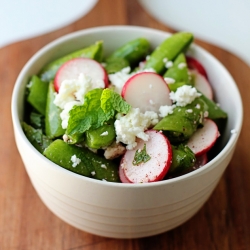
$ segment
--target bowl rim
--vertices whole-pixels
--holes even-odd
[[[95,33],[102,31],[110,31],[121,30],[126,31],[137,30],[154,33],[155,34],[157,33],[166,37],[173,34],[169,32],[141,26],[125,25],[109,25],[107,26],[99,26],[80,30],[62,36],[52,41],[37,51],[26,63],[20,72],[15,82],[11,99],[11,112],[14,131],[18,134],[20,139],[26,144],[29,150],[43,161],[45,165],[53,168],[58,171],[71,175],[75,178],[79,178],[88,182],[104,185],[115,186],[121,188],[123,187],[128,188],[141,188],[151,186],[159,186],[176,183],[193,177],[213,168],[213,164],[223,160],[236,144],[241,131],[243,120],[243,108],[242,99],[236,83],[230,73],[221,62],[210,53],[198,45],[194,43],[191,45],[197,50],[213,59],[217,64],[231,80],[234,86],[234,93],[238,102],[237,112],[238,117],[235,128],[236,133],[232,133],[226,144],[220,152],[203,167],[191,172],[175,178],[155,182],[145,183],[123,183],[102,181],[80,175],[65,169],[52,162],[39,152],[35,148],[29,141],[23,132],[19,118],[18,109],[18,104],[17,102],[20,88],[22,85],[22,80],[34,62],[42,56],[43,54],[66,41],[86,34]]]

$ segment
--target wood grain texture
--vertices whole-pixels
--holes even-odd
[[[100,0],[92,11],[78,21],[59,30],[31,39],[13,44],[0,49],[0,84],[1,88],[0,127],[1,134],[0,143],[0,250],[48,250],[52,249],[79,250],[120,250],[157,249],[182,250],[190,249],[229,250],[246,250],[250,249],[250,160],[249,148],[250,128],[249,108],[250,78],[250,69],[245,63],[234,55],[225,50],[198,40],[195,42],[210,52],[223,63],[233,76],[237,83],[243,99],[244,111],[244,119],[243,128],[238,145],[233,158],[212,196],[197,214],[183,225],[171,231],[155,236],[141,239],[127,240],[110,239],[89,234],[69,226],[58,218],[47,209],[38,196],[33,187],[25,170],[19,154],[15,145],[10,112],[12,90],[16,79],[21,69],[32,55],[47,43],[61,36],[71,32],[90,27],[117,24],[145,26],[167,31],[174,31],[160,23],[147,14],[135,0]]]

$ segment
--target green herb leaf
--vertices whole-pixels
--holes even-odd
[[[68,122],[68,126],[66,132],[70,139],[71,143],[75,143],[79,142],[83,138],[82,134],[90,129],[96,129],[102,126],[106,122],[115,116],[116,112],[122,113],[124,114],[128,113],[131,107],[128,103],[125,102],[119,94],[110,89],[95,89],[90,91],[85,95],[84,100],[84,104],[80,106],[75,106],[69,113],[70,117]]]
[[[66,132],[66,134],[70,137],[76,134],[81,134],[91,128],[92,129],[96,129],[104,124],[105,121],[109,120],[109,118],[104,112],[101,107],[101,102],[100,100],[102,92],[102,89],[96,89],[89,91],[85,96],[84,104],[81,106],[75,106],[70,112],[70,117],[68,122],[68,126]],[[72,142],[75,143],[75,141]]]
[[[133,162],[132,161],[133,165],[138,165],[143,162],[145,163],[146,162],[150,160],[152,158],[147,154],[146,149],[146,144],[144,144],[144,146],[142,150],[139,149],[137,150],[136,151]]]
[[[129,111],[131,107],[119,94],[110,89],[107,88],[103,90],[101,98],[101,107],[106,114],[111,117],[115,115],[115,111],[116,111],[120,113],[127,114]]]

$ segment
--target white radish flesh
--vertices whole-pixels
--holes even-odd
[[[71,60],[70,60],[63,64],[59,69],[56,74],[54,81],[54,86],[56,91],[58,92],[62,82],[66,80],[78,79],[79,75],[82,73],[90,77],[91,77],[92,81],[94,82],[99,81],[103,81],[103,88],[107,87],[108,85],[108,77],[106,72],[102,65],[98,62],[92,59],[86,58],[76,58]]]
[[[166,136],[159,131],[153,130],[149,130],[145,132],[149,137],[149,141],[144,141],[140,139],[137,140],[137,146],[133,150],[129,150],[125,153],[121,162],[121,166],[124,172],[126,178],[129,182],[136,183],[144,183],[157,181],[162,180],[168,171],[170,167],[172,159],[172,149],[169,141]],[[134,165],[133,163],[136,151],[139,150],[143,150],[145,144],[146,146],[146,152],[150,157],[149,161],[139,163],[138,165]]]
[[[161,76],[155,73],[151,72],[141,72],[136,74],[129,78],[123,87],[121,95],[131,106],[135,108],[139,108],[141,112],[150,111],[158,112],[160,107],[161,106],[172,105],[172,101],[169,97],[170,90],[167,84]]]
[[[204,126],[196,131],[187,142],[187,146],[192,150],[196,157],[201,155],[209,151],[215,143],[218,137],[219,137],[219,133],[218,128],[215,122],[210,119],[206,119],[204,122]]]
[[[213,91],[211,86],[207,79],[201,74],[196,70],[189,70],[189,72],[193,75],[195,80],[195,84],[194,87],[202,93],[208,98],[212,100],[213,98]]]

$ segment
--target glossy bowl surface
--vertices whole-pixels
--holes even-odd
[[[154,48],[171,34],[149,28],[130,26],[103,26],[84,30],[70,34],[58,39],[44,47],[31,58],[20,72],[13,91],[12,102],[12,115],[15,138],[17,146],[26,169],[32,183],[41,199],[53,213],[69,224],[84,231],[98,235],[115,238],[137,238],[155,235],[177,227],[189,219],[200,209],[210,196],[232,158],[242,125],[243,111],[241,98],[236,84],[230,74],[220,62],[210,54],[196,45],[192,45],[188,53],[202,62],[207,71],[211,83],[215,91],[215,99],[227,113],[229,118],[218,147],[218,154],[207,164],[203,167],[190,173],[174,179],[145,184],[135,184],[111,183],[87,178],[66,170],[51,162],[36,150],[25,137],[20,124],[23,116],[24,96],[25,86],[31,75],[37,74],[45,64],[61,56],[100,40],[104,40],[104,50],[107,55],[116,48],[128,41],[138,37],[148,38]]]

